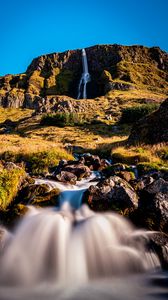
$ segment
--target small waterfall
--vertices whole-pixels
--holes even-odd
[[[50,208],[36,208],[30,205],[28,211],[12,233],[0,227],[2,234],[0,242],[0,300],[17,300],[22,299],[29,300],[40,299],[75,300],[86,299],[91,300],[96,299],[124,299],[128,300],[133,299],[139,300],[143,298],[145,286],[139,291],[140,281],[135,282],[136,276],[146,276],[150,271],[154,271],[160,269],[160,263],[156,254],[145,249],[145,240],[149,237],[145,231],[136,230],[132,224],[125,218],[115,213],[96,213],[91,210],[85,205],[81,205],[82,193],[92,184],[96,184],[98,174],[94,171],[89,178],[79,181],[75,186],[45,179],[37,179],[35,183],[40,184],[44,183],[49,185],[50,189],[57,188],[61,189],[60,202],[60,207]],[[130,298],[130,292],[134,297]]]
[[[88,71],[88,66],[87,57],[85,49],[82,49],[82,58],[83,72],[79,83],[78,90],[78,95],[77,99],[82,99],[80,98],[86,99],[87,97],[87,93],[86,88],[87,84],[90,80],[90,75]]]
[[[98,214],[91,211],[88,207],[84,205],[79,209],[75,211],[64,204],[61,210],[45,209],[39,209],[32,207],[13,233],[7,240],[3,242],[3,246],[0,252],[0,264],[1,268],[0,277],[0,287],[5,285],[12,286],[34,286],[42,282],[68,284],[82,284],[100,278],[104,278],[116,276],[124,276],[133,273],[142,272],[153,269],[160,265],[157,257],[152,253],[152,260],[146,252],[141,239],[137,240],[137,235],[145,235],[145,233],[136,231],[129,221],[118,215],[113,213]]]
[[[60,208],[65,202],[68,202],[71,207],[75,209],[78,209],[81,205],[82,197],[84,192],[92,185],[96,185],[97,183],[97,178],[99,177],[99,173],[97,172],[92,172],[91,176],[87,178],[77,181],[76,185],[68,184],[61,183],[61,182],[44,179],[36,179],[35,183],[38,184],[47,184],[50,188],[51,189],[55,188],[59,189],[61,193],[59,197],[59,204]]]

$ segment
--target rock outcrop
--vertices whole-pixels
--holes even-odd
[[[130,144],[141,144],[139,143],[155,144],[163,142],[168,142],[168,132],[167,128],[168,120],[168,97],[161,105],[159,109],[153,113],[137,122],[132,129],[131,133],[129,137],[128,142]]]
[[[122,90],[134,89],[140,85],[153,90],[158,91],[162,90],[167,92],[168,64],[168,54],[157,47],[148,48],[141,46],[123,46],[122,45],[99,45],[87,48],[86,51],[88,59],[89,71],[91,75],[91,80],[88,84],[88,98],[94,98],[103,95],[109,91],[117,89]],[[4,107],[16,107],[35,108],[36,102],[42,99],[47,100],[54,96],[65,95],[73,98],[77,98],[78,86],[82,71],[81,50],[74,50],[61,53],[54,53],[40,56],[34,59],[24,74],[12,75],[7,75],[0,78],[0,105]]]
[[[119,212],[119,213],[127,215],[138,207],[138,197],[136,193],[132,187],[123,179],[117,176],[111,176],[109,178],[99,182],[96,186],[90,186],[89,188],[85,193],[83,198],[83,202],[88,204],[90,208],[96,211],[106,211],[111,210]]]

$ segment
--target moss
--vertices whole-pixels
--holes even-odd
[[[86,117],[84,114],[74,113],[60,113],[52,114],[53,113],[44,115],[43,116],[41,120],[41,125],[50,126],[56,126],[60,127],[71,126],[75,126],[84,125],[82,124],[86,123]]]
[[[0,170],[0,210],[5,210],[8,206],[8,205],[12,203],[17,194],[19,186],[20,186],[21,182],[26,175],[25,171],[23,169],[17,168],[13,168],[15,169],[8,169],[10,170],[4,169]]]
[[[139,176],[146,174],[148,174],[148,173],[153,171],[157,171],[161,169],[161,166],[157,165],[159,164],[153,163],[149,163],[145,162],[147,163],[143,162],[145,163],[139,163],[137,164],[137,168]]]
[[[24,154],[25,153],[16,153],[11,151],[7,151],[2,154],[1,155],[1,159],[5,160],[6,161],[20,162],[24,162],[26,167],[26,170],[34,175],[44,174],[48,173],[49,169],[55,167],[61,159],[73,159],[72,155],[67,153],[64,149],[58,149],[60,148],[51,150]]]
[[[41,207],[54,206],[58,205],[58,197],[60,193],[59,189],[56,188],[44,194],[41,194],[35,197],[31,203],[31,205],[39,206]]]
[[[120,163],[131,164],[137,164],[139,162],[149,162],[150,160],[150,158],[145,155],[139,154],[135,154],[137,153],[129,155],[129,150],[127,155],[127,153],[123,153],[117,152],[112,153],[112,158],[115,163],[120,162]]]
[[[111,81],[112,81],[112,76],[110,72],[106,70],[104,70],[101,75],[101,77],[100,77],[103,82],[105,83]]]
[[[145,86],[150,89],[152,87],[157,90],[158,88],[167,90],[166,86],[167,77],[167,73],[164,71],[158,69],[154,64],[144,63],[136,63],[131,61],[127,61],[125,56],[125,60],[120,61],[119,63],[111,68],[111,73],[115,75],[113,76],[118,79],[124,80],[124,81],[133,83],[140,87]]]
[[[44,77],[41,77],[40,75],[40,71],[35,70],[37,71],[32,72],[28,80],[28,84],[27,93],[31,93],[34,94],[39,95],[41,91],[44,87]]]
[[[72,71],[68,70],[63,70],[60,72],[61,73],[57,75],[56,80],[57,89],[57,93],[61,95],[61,94],[64,95],[68,94],[70,87],[73,81],[74,75],[74,73]]]
[[[155,103],[153,104],[144,104],[131,107],[125,108],[122,110],[122,114],[120,119],[120,123],[132,123],[136,122],[140,119],[149,114],[158,109],[159,105],[160,104]]]

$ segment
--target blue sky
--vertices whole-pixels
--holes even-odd
[[[167,19],[168,5],[168,0],[87,0],[83,1],[79,0],[58,0],[0,0],[0,26],[1,30],[0,61],[0,75],[11,73],[15,74],[24,72],[33,58],[45,53],[60,52],[69,49],[74,49],[81,48],[97,44],[111,44],[115,43],[125,45],[140,44],[148,46],[159,46],[164,50],[168,51],[168,23]]]

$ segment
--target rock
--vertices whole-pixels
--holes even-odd
[[[89,177],[91,174],[91,172],[88,166],[84,165],[85,160],[82,157],[80,160],[74,161],[69,161],[61,160],[59,164],[55,170],[54,175],[57,180],[65,182],[70,182],[75,184],[76,182],[76,180],[80,180],[83,178]]]
[[[161,193],[168,194],[168,181],[167,183],[164,179],[160,178],[154,181],[154,179],[150,181],[153,181],[151,182],[150,183],[146,188],[145,191],[146,192],[150,194],[154,194]],[[149,179],[152,177],[148,177]]]
[[[128,83],[124,83],[112,81],[109,81],[105,86],[105,93],[107,93],[112,90],[119,90],[123,91],[133,89],[134,89],[136,88],[132,85]]]
[[[54,53],[40,56],[34,59],[27,69],[25,73],[17,75],[8,75],[0,77],[0,86],[1,90],[0,97],[0,104],[4,107],[22,107],[33,108],[39,113],[56,111],[67,112],[88,112],[88,105],[93,111],[93,101],[90,105],[89,100],[86,106],[81,102],[77,102],[72,99],[77,97],[77,87],[82,73],[81,50],[69,50],[62,53]],[[104,96],[107,92],[115,89],[122,90],[126,90],[136,88],[145,83],[147,89],[151,89],[151,86],[155,86],[155,90],[159,92],[163,88],[165,95],[167,90],[168,54],[156,47],[149,48],[141,46],[124,46],[115,44],[113,45],[97,45],[86,49],[90,74],[92,79],[88,84],[88,99]],[[139,72],[141,76],[136,76]]]
[[[133,127],[130,135],[128,140],[128,144],[139,144],[144,143],[151,144],[155,144],[163,142],[168,142],[168,132],[167,128],[168,120],[168,97],[161,105],[159,109],[148,116],[138,121]]]
[[[147,244],[148,249],[149,249],[158,255],[162,268],[168,270],[168,236],[163,233],[159,232],[152,232],[147,234],[148,239]]]
[[[122,178],[128,182],[129,182],[135,179],[135,174],[133,172],[127,171],[119,171],[121,172],[116,172],[116,175]]]
[[[57,176],[56,174],[56,178],[59,182],[60,181],[64,183],[68,183],[73,184],[75,185],[77,180],[77,176],[74,176],[76,175],[72,173],[67,171],[61,171]]]
[[[154,253],[154,255],[157,255],[160,261],[162,269],[168,270],[168,236],[165,234],[161,232],[143,231],[142,232],[140,231],[139,233],[134,236],[132,242],[135,248],[136,244],[138,248],[138,246],[144,244],[144,247],[148,253]]]
[[[128,214],[138,207],[138,197],[137,195],[131,186],[124,180],[117,176],[112,176],[107,179],[103,180],[96,185],[97,186],[92,186],[84,193],[83,202],[87,203],[90,207],[92,209],[96,211],[106,211],[111,210],[116,211],[122,214]]]
[[[87,154],[84,155],[85,165],[87,166],[92,170],[93,170],[97,171],[100,167],[101,165],[101,161],[99,157],[99,156]]]
[[[134,221],[136,218],[137,223],[142,226],[144,226],[152,230],[156,230],[168,233],[168,182],[161,178],[159,178],[146,186],[139,192],[139,196],[140,196],[138,209],[134,218]]]
[[[90,176],[91,174],[90,169],[86,166],[82,164],[78,163],[80,164],[74,164],[65,166],[63,169],[63,170],[74,174],[77,178],[79,180],[83,178],[86,178]]]
[[[23,188],[20,192],[17,198],[17,202],[19,203],[32,205],[45,206],[56,206],[58,203],[58,197],[60,193],[61,192],[57,189],[54,189],[50,190],[50,187],[46,184],[31,184],[33,185],[28,185]]]
[[[4,167],[6,168],[4,169],[10,170],[19,169],[23,169],[21,167],[12,162],[5,162]]]

